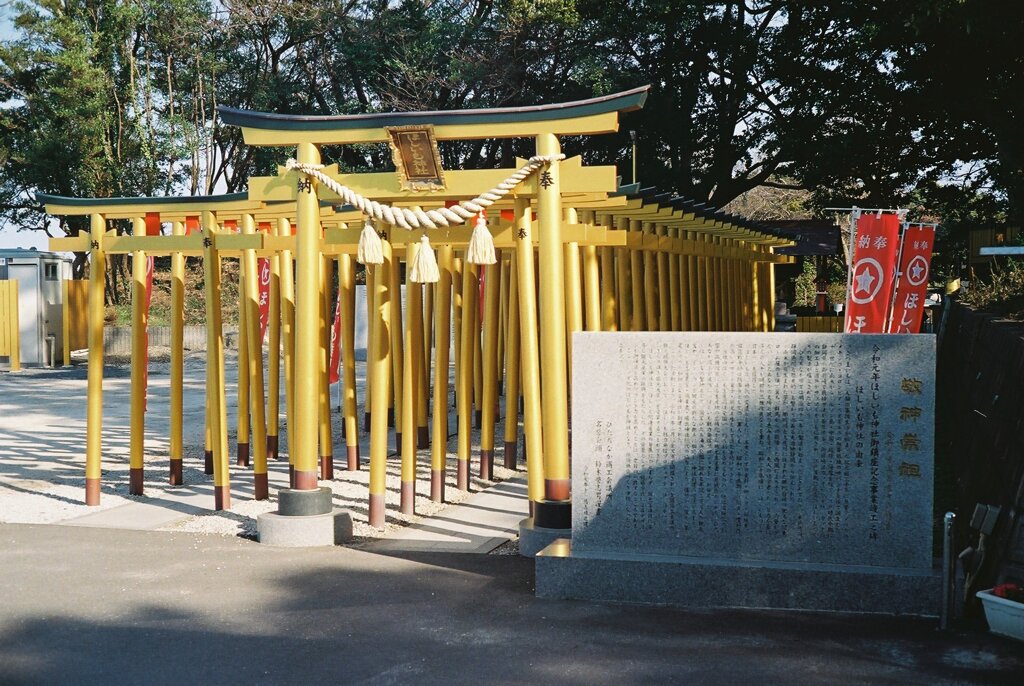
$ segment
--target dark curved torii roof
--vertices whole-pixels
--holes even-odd
[[[635,111],[643,107],[650,85],[599,97],[555,104],[512,107],[434,111],[377,113],[341,115],[303,115],[270,113],[240,109],[219,105],[218,112],[224,124],[261,129],[311,131],[377,128],[388,126],[419,125],[459,125],[519,122],[554,121],[606,113]]]

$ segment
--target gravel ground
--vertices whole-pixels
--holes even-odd
[[[105,397],[103,484],[101,506],[88,508],[83,504],[85,429],[85,365],[59,370],[34,370],[0,377],[0,390],[6,385],[14,391],[0,396],[0,523],[55,523],[136,501],[149,502],[158,497],[174,498],[177,490],[167,485],[169,348],[150,348],[150,406],[147,412],[145,497],[128,495],[128,452],[127,403],[130,380],[128,356],[107,356],[104,381]],[[351,511],[354,528],[353,546],[385,536],[394,529],[436,514],[476,492],[517,474],[496,463],[493,482],[472,477],[470,493],[455,488],[456,434],[448,436],[446,503],[433,503],[429,498],[430,451],[418,450],[416,516],[399,513],[400,463],[391,433],[386,488],[387,519],[384,530],[370,527],[367,522],[368,472],[368,439],[360,431],[362,470],[346,472],[341,414],[334,410],[331,418],[335,448],[335,479],[321,484],[332,488],[335,504]],[[287,473],[287,430],[282,416],[279,438],[282,460],[271,463],[271,500],[254,502],[246,494],[251,484],[250,469],[233,465],[235,448],[236,352],[226,351],[226,368],[232,486],[231,510],[188,515],[164,530],[195,532],[255,538],[257,515],[276,510],[276,487],[284,484]],[[193,351],[185,356],[185,484],[212,487],[212,476],[203,473],[202,389],[205,372],[205,354]],[[357,398],[365,399],[364,366],[357,364]],[[497,444],[502,445],[503,426],[500,421],[496,430]],[[453,433],[456,425],[453,406],[448,426]],[[473,450],[472,470],[478,471],[477,450]],[[473,431],[473,446],[479,445],[479,430]],[[332,404],[337,404],[337,387],[332,388]]]

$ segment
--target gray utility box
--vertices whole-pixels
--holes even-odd
[[[23,365],[36,366],[55,366],[61,362],[63,346],[63,294],[62,281],[71,278],[71,260],[57,253],[40,251],[33,249],[0,249],[0,280],[14,280],[18,282],[20,345],[21,361]]]

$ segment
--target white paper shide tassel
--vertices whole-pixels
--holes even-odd
[[[421,238],[421,243],[414,260],[410,268],[408,276],[410,281],[417,283],[435,283],[439,281],[439,271],[435,254],[430,244],[428,237],[424,234]]]
[[[366,221],[358,243],[357,258],[358,262],[365,265],[378,265],[384,263],[382,244],[381,238],[369,221]]]
[[[477,215],[474,229],[470,239],[465,258],[468,263],[482,265],[496,264],[495,248],[492,237],[487,227],[487,223],[483,211]]]

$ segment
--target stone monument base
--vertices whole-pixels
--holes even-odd
[[[532,516],[521,520],[519,527],[519,547],[520,555],[531,558],[558,539],[566,539],[571,537],[571,528],[551,528],[538,526]]]
[[[827,564],[740,561],[658,555],[573,554],[571,540],[559,539],[536,555],[536,595],[543,598],[592,600],[687,607],[782,609],[938,616],[941,604],[941,575],[937,572],[909,569]]]
[[[351,540],[353,533],[351,514],[346,510],[335,508],[331,512],[309,515],[284,515],[276,512],[266,513],[258,516],[257,521],[258,541],[262,544],[285,547],[308,547],[337,545]]]

